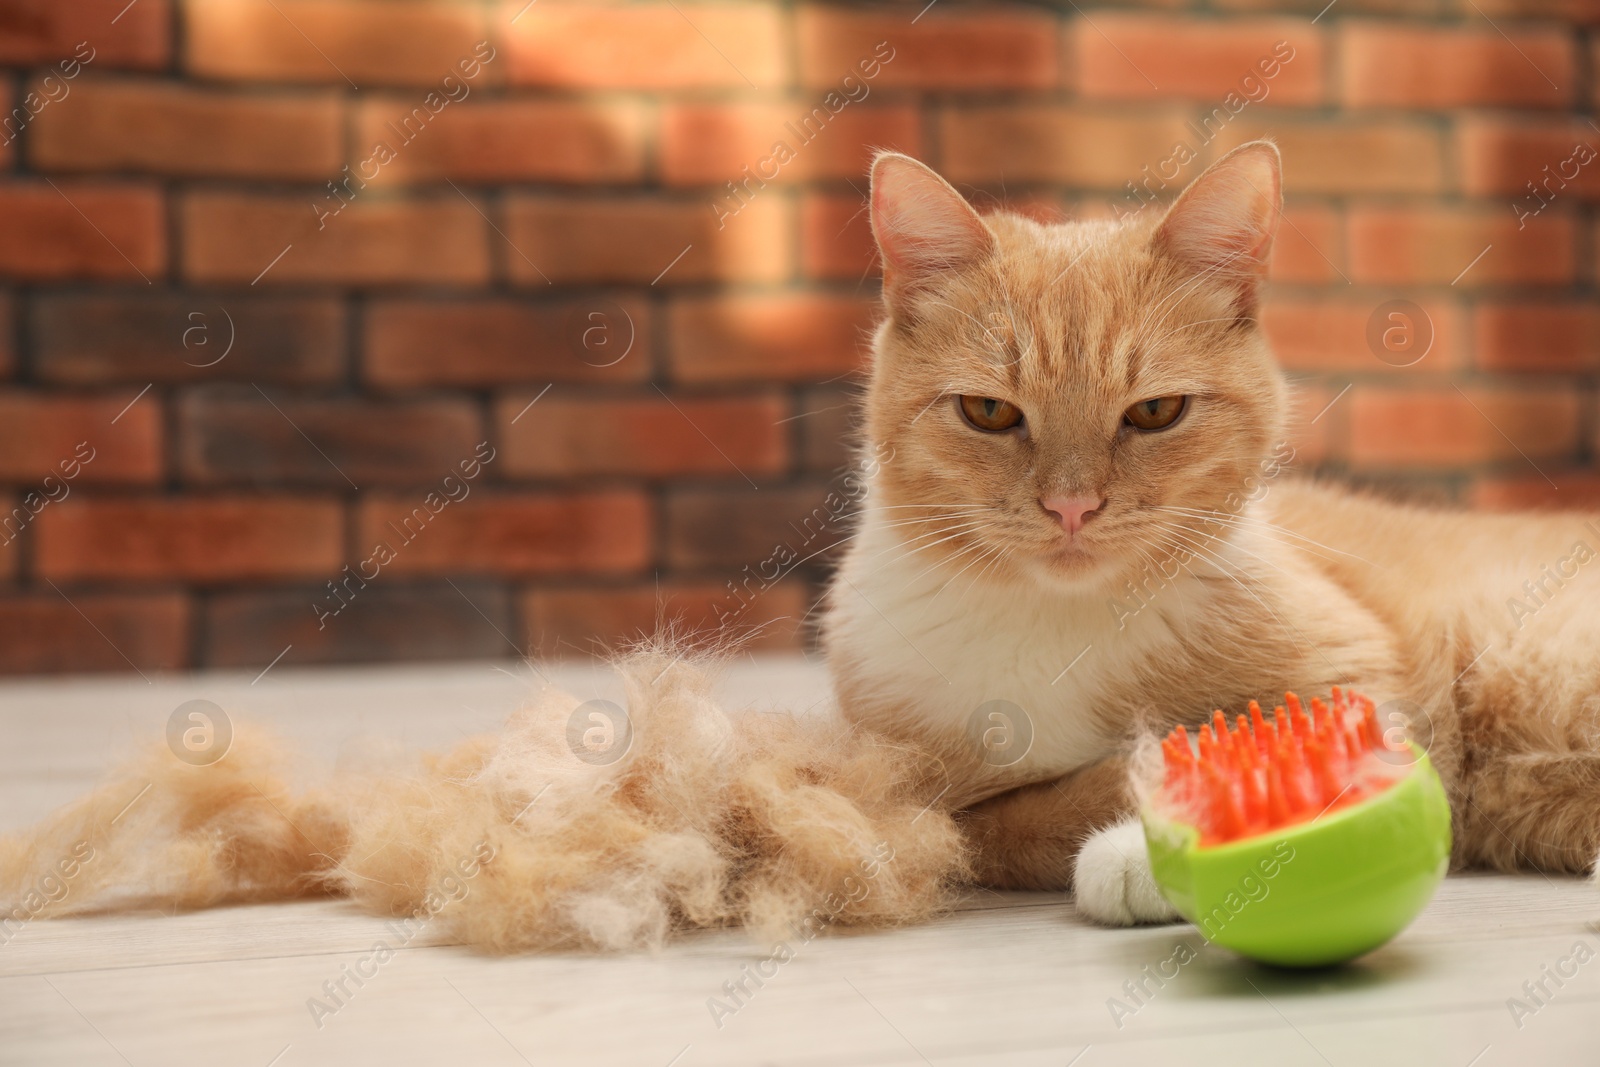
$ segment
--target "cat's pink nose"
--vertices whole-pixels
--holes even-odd
[[[1064,530],[1071,534],[1077,533],[1087,521],[1093,517],[1105,502],[1103,498],[1091,497],[1047,497],[1040,500],[1043,508],[1056,516]]]

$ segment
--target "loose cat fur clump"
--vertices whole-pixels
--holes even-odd
[[[950,814],[928,808],[927,774],[916,751],[830,717],[724,710],[712,699],[716,657],[682,657],[658,647],[621,660],[632,742],[617,761],[597,765],[576,757],[566,737],[577,698],[549,689],[513,717],[499,735],[466,740],[446,754],[425,758],[413,773],[349,777],[332,789],[295,795],[284,783],[281,758],[265,739],[242,732],[221,762],[189,767],[162,748],[26,835],[0,839],[0,902],[18,902],[34,918],[142,908],[200,907],[338,893],[376,915],[407,917],[414,928],[490,951],[630,948],[659,945],[673,931],[738,924],[774,941],[842,925],[884,926],[919,921],[946,907],[966,873],[964,846]],[[36,887],[59,857],[75,855],[79,857],[65,895],[49,901]]]

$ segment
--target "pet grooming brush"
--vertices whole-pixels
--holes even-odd
[[[1407,740],[1386,738],[1369,698],[1335,688],[1329,702],[1313,698],[1309,714],[1292,692],[1269,719],[1254,700],[1231,727],[1220,709],[1199,731],[1195,745],[1180,725],[1162,743],[1164,777],[1141,811],[1152,871],[1163,896],[1210,940],[1258,961],[1287,966],[1320,966],[1349,960],[1388,942],[1423,910],[1446,871],[1451,845],[1449,808],[1439,779],[1424,751]]]

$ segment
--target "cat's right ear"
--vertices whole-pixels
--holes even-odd
[[[1155,245],[1193,271],[1236,289],[1241,314],[1253,313],[1261,280],[1265,275],[1282,206],[1281,154],[1272,142],[1263,140],[1245,144],[1226,154],[1192,182],[1171,207],[1155,233]]]
[[[982,260],[994,250],[994,237],[972,206],[949,183],[921,162],[899,153],[883,152],[874,161],[871,180],[871,219],[873,231],[884,262],[884,289],[891,302],[935,279],[940,272],[959,269]]]

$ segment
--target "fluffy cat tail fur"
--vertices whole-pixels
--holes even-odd
[[[131,764],[93,793],[26,833],[0,839],[0,921],[141,908],[189,908],[325,894],[348,896],[369,913],[435,924],[444,937],[496,952],[560,948],[623,949],[658,945],[675,931],[737,924],[774,941],[809,935],[834,924],[893,925],[920,920],[948,906],[970,869],[959,831],[948,813],[935,807],[926,755],[829,717],[724,710],[714,701],[715,658],[678,656],[658,645],[619,661],[632,739],[620,759],[596,766],[576,757],[566,736],[578,699],[549,688],[510,719],[500,734],[466,740],[448,753],[426,757],[409,773],[358,773],[319,791],[295,794],[279,772],[285,761],[266,738],[241,730],[225,758],[205,768],[183,764],[163,748]]]

